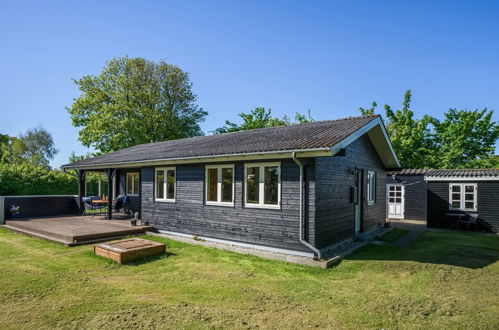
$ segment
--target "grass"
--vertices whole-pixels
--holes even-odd
[[[408,233],[408,230],[398,228],[394,228],[394,229],[387,233],[382,236],[380,240],[383,241],[392,243],[393,242],[394,242],[403,236],[407,233]]]
[[[148,238],[167,243],[169,255],[140,261],[127,265],[119,265],[94,255],[91,246],[70,248],[0,229],[0,301],[2,308],[0,323],[2,329],[30,328],[35,329],[70,328],[94,329],[137,328],[277,328],[396,329],[468,328],[499,329],[499,302],[498,298],[499,276],[499,237],[471,233],[427,232],[410,246],[401,248],[387,245],[367,245],[334,268],[326,270],[264,259],[153,237]]]

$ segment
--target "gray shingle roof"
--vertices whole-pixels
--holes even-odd
[[[499,169],[403,169],[396,171],[390,171],[386,173],[389,175],[395,174],[400,175],[425,175],[428,177],[492,177],[499,177]]]
[[[434,170],[430,170],[427,174],[427,176],[432,177],[490,177],[490,176],[499,178],[499,169],[436,169]]]
[[[96,165],[119,164],[131,163],[141,161],[147,161],[177,159],[195,157],[205,157],[268,152],[329,148],[335,145],[379,116],[378,114],[369,116],[351,117],[340,119],[278,127],[259,129],[208,136],[203,136],[145,144],[138,145],[107,154],[64,165],[62,167],[72,167]]]
[[[394,174],[401,175],[424,175],[430,170],[426,169],[401,169],[403,170],[388,171],[387,174],[390,175]]]

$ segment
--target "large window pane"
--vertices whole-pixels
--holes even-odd
[[[465,202],[465,208],[468,209],[474,209],[474,202]]]
[[[233,196],[232,198],[233,191],[232,187],[233,183],[233,169],[231,168],[222,168],[222,196],[221,198],[222,202],[232,202],[233,200]]]
[[[134,187],[133,188],[133,194],[139,195],[140,179],[139,173],[134,173],[133,176]]]
[[[133,173],[127,173],[126,176],[126,194],[129,195],[134,194],[133,188],[134,180]]]
[[[175,171],[173,170],[167,170],[167,199],[175,199]]]
[[[273,205],[278,204],[278,179],[279,181],[278,172],[278,166],[274,166],[270,167],[264,167],[264,179],[265,177],[264,186],[264,200],[265,204],[271,204]]]
[[[247,170],[247,200],[246,198],[247,203],[259,204],[259,167],[248,167]]]
[[[210,168],[212,169],[208,169],[207,176],[208,174],[207,185],[207,201],[217,202],[217,176],[218,170],[215,168]]]
[[[161,170],[156,172],[156,198],[159,199],[164,199],[164,175],[164,171]]]

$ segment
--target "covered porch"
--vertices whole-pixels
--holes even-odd
[[[117,168],[95,169],[78,169],[78,180],[79,182],[78,199],[79,214],[93,217],[95,215],[102,216],[106,219],[127,219],[134,218],[139,219],[141,211],[140,190],[141,181],[139,169]]]
[[[137,226],[131,226],[129,220],[105,220],[103,216],[96,216],[92,217],[86,216],[73,216],[61,216],[39,217],[27,218],[20,220],[7,220],[3,227],[19,233],[35,237],[51,240],[68,246],[72,246],[110,240],[126,236],[143,234],[149,231],[155,231],[154,227],[141,225],[140,220]]]

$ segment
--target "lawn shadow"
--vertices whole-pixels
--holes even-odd
[[[379,245],[369,244],[344,259],[349,260],[374,260],[397,261],[413,261],[422,263],[441,264],[463,267],[474,269],[482,268],[499,261],[499,236],[474,233],[427,231],[414,242],[407,246]]]
[[[124,265],[129,266],[137,266],[164,259],[171,257],[176,256],[176,254],[171,252],[165,252],[165,253],[157,255],[146,257],[140,258],[136,260],[130,262],[124,263]]]

